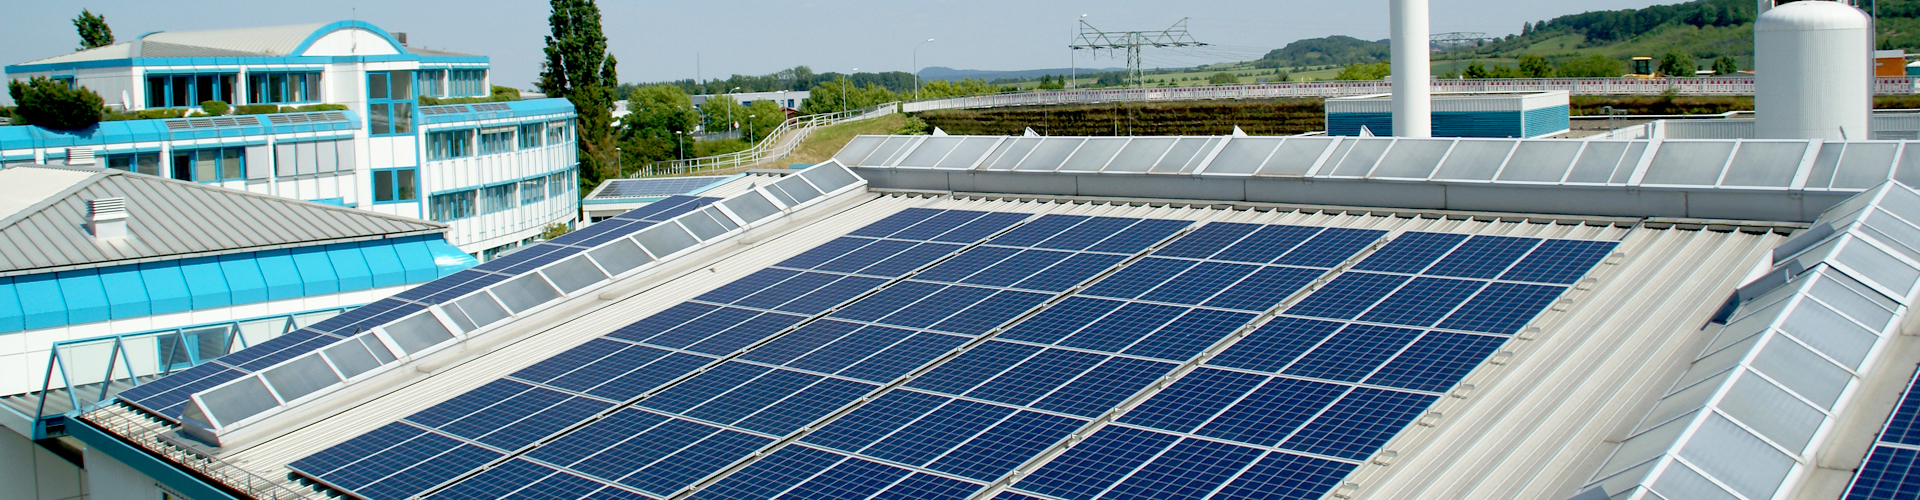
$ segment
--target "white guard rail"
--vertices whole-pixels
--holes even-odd
[[[822,127],[894,114],[898,108],[898,103],[887,103],[866,108],[835,113],[800,117],[788,120],[772,131],[750,149],[733,153],[704,157],[652,163],[638,170],[632,177],[637,178],[690,174],[719,171],[761,164],[778,160],[788,155],[801,144],[812,131]],[[798,132],[793,138],[787,140],[786,135]]]

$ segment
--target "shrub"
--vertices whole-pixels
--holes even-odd
[[[269,114],[280,112],[280,106],[269,104],[256,104],[254,105],[244,105],[234,108],[234,113],[242,115]]]
[[[311,104],[299,106],[289,106],[281,108],[280,112],[309,112],[332,111],[346,111],[349,109],[346,105],[330,103],[322,103],[318,104]]]
[[[67,84],[44,77],[35,77],[25,82],[17,80],[9,82],[9,94],[18,106],[14,114],[21,121],[52,130],[79,130],[88,128],[100,122],[104,114],[103,99],[96,93],[83,87],[70,89]]]
[[[214,100],[210,100],[199,103],[205,114],[212,116],[219,116],[228,114],[231,110],[230,105],[224,101]]]

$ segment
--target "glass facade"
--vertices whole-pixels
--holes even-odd
[[[370,135],[395,135],[412,133],[412,114],[417,101],[413,90],[415,81],[413,71],[390,71],[386,72],[367,72],[368,102],[368,125]]]
[[[203,102],[216,100],[234,104],[237,79],[237,74],[226,73],[224,74],[182,74],[148,75],[146,85],[147,100],[146,108],[197,107]]]

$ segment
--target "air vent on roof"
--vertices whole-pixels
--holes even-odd
[[[328,113],[281,114],[268,116],[269,123],[280,125],[298,123],[323,122],[345,121],[344,115],[336,112]]]
[[[129,214],[124,197],[110,197],[89,200],[89,226],[95,239],[114,239],[127,237],[127,221]]]
[[[68,148],[66,164],[74,166],[81,166],[96,165],[95,161],[94,150],[90,148]]]

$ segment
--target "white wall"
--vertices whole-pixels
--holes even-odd
[[[88,466],[84,473],[86,485],[92,497],[99,499],[162,500],[164,491],[154,480],[132,468],[102,453],[98,453],[89,448],[85,456],[85,462]]]
[[[33,443],[26,438],[10,430],[0,429],[0,500],[63,500],[87,498],[89,473]],[[153,496],[134,496],[104,495],[96,497],[103,499],[155,500],[159,498],[156,490]],[[145,483],[152,484],[151,479],[143,479]],[[112,462],[103,457],[102,461]],[[88,462],[93,462],[90,456]]]

